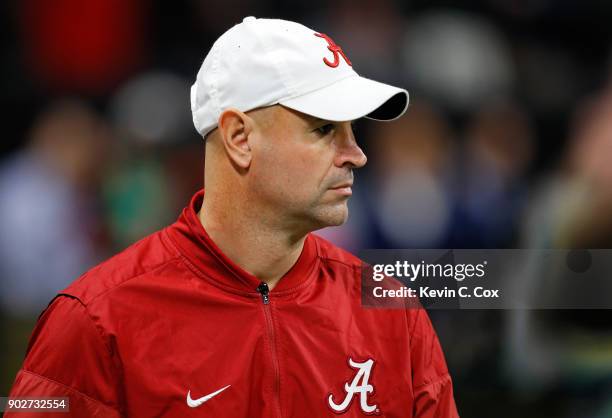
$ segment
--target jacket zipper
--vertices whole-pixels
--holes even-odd
[[[276,340],[270,305],[269,288],[266,282],[261,282],[257,289],[261,296],[263,304],[269,340],[271,346],[272,356],[272,361],[274,369],[275,378],[274,387],[274,392],[277,410],[277,414],[279,418],[282,417],[280,397],[280,370],[277,351],[276,348]]]

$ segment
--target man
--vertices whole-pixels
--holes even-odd
[[[354,169],[364,166],[367,159],[355,141],[349,121],[365,116],[386,121],[401,116],[408,105],[407,92],[357,76],[344,52],[327,36],[292,22],[249,17],[218,38],[205,60],[190,93],[195,127],[206,140],[205,190],[197,193],[176,223],[144,239],[90,271],[58,295],[40,317],[29,344],[27,356],[10,396],[41,396],[70,397],[70,416],[117,417],[306,417],[379,415],[389,417],[457,417],[451,382],[439,343],[424,310],[364,310],[360,304],[360,260],[309,232],[345,222]]]

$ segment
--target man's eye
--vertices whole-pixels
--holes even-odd
[[[332,131],[334,130],[335,126],[332,124],[326,124],[314,130],[322,136],[324,136],[328,134]]]

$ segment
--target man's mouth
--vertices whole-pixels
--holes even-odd
[[[330,190],[331,190],[345,196],[351,196],[352,194],[352,182],[346,182],[330,188]]]

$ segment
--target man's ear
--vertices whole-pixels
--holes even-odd
[[[236,109],[230,108],[221,113],[218,124],[219,136],[222,144],[231,161],[240,168],[245,169],[250,166],[252,156],[251,149],[249,142],[249,135],[253,129],[253,120],[246,114]]]

